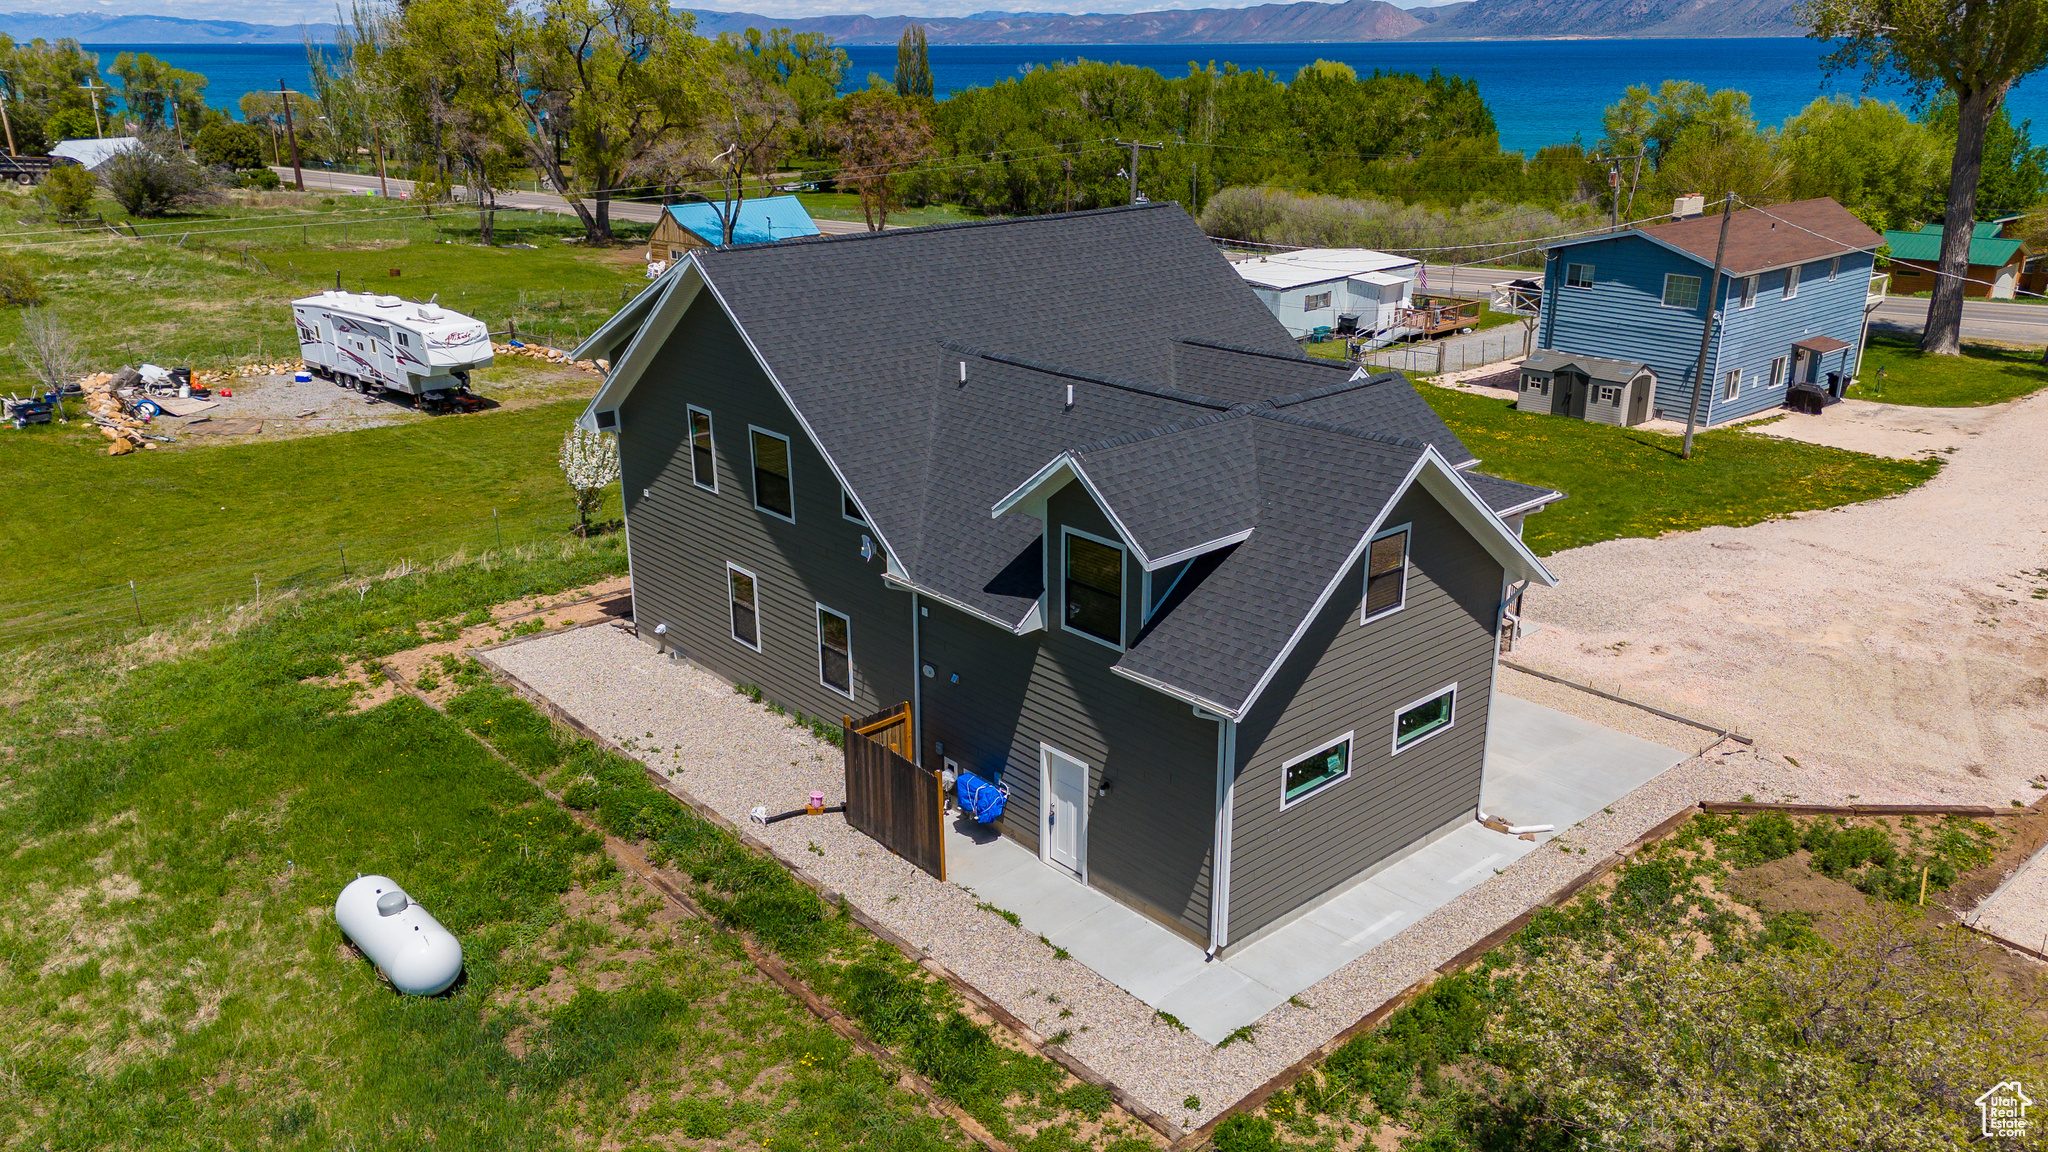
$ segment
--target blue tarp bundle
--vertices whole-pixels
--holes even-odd
[[[956,780],[956,794],[960,809],[980,824],[991,823],[1002,815],[1007,801],[1007,794],[1000,786],[963,770]]]

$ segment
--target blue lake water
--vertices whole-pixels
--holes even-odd
[[[1758,119],[1775,125],[1821,94],[1861,93],[1864,89],[1860,75],[1825,76],[1819,64],[1824,45],[1800,38],[1757,39],[1392,42],[1346,44],[933,46],[929,51],[938,95],[997,82],[1031,66],[1078,58],[1124,62],[1179,76],[1194,61],[1270,70],[1284,79],[1318,58],[1343,61],[1365,74],[1375,69],[1423,73],[1434,69],[1475,79],[1497,122],[1504,147],[1527,151],[1579,137],[1589,144],[1601,137],[1600,110],[1620,97],[1627,86],[1680,79],[1750,92]],[[122,50],[147,51],[177,66],[207,74],[209,103],[232,108],[251,89],[275,89],[280,79],[301,91],[310,86],[305,49],[292,45],[93,45],[105,66]],[[2032,120],[2048,134],[2048,81],[2038,77],[2015,88],[2007,103],[2015,121]],[[847,90],[863,87],[870,72],[893,76],[894,46],[851,46]],[[1872,94],[1906,103],[1908,93],[1880,89]]]

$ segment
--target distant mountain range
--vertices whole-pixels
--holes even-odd
[[[965,18],[849,15],[792,18],[692,9],[702,35],[769,27],[827,34],[842,44],[893,44],[910,24],[923,25],[932,44],[1092,44],[1355,42],[1391,40],[1795,36],[1805,34],[1795,17],[1796,0],[1461,0],[1435,7],[1403,9],[1381,0],[1303,1],[1293,3],[1117,14],[979,13]],[[189,44],[332,43],[334,24],[273,25],[132,15],[0,13],[0,30],[18,40],[72,38],[88,43]]]
[[[142,44],[246,44],[303,43],[309,36],[317,43],[332,43],[337,27],[332,23],[276,25],[220,20],[199,20],[147,15],[0,13],[0,31],[21,42],[37,39],[54,40],[68,38],[87,43]]]
[[[1077,44],[1363,42],[1387,40],[1803,36],[1806,30],[1795,21],[1796,0],[1468,0],[1425,8],[1402,9],[1381,0],[1345,0],[1339,3],[1305,2],[1120,14],[1057,15],[984,13],[962,18],[851,15],[782,19],[746,13],[693,10],[702,34],[776,27],[828,34],[841,44],[893,44],[909,24],[922,24],[932,44]]]

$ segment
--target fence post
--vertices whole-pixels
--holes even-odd
[[[345,580],[349,575],[346,557],[345,546],[337,545],[340,553],[342,575]]]
[[[131,598],[136,615],[138,626],[143,626],[144,622],[139,603],[139,594],[137,591],[135,581],[131,579],[129,582],[131,591]]]

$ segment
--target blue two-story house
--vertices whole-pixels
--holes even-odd
[[[1709,426],[1784,404],[1793,384],[1811,384],[1837,397],[1858,370],[1879,236],[1830,198],[1739,210],[1730,217],[1715,328],[1706,356],[1708,388],[1700,389],[1698,417]],[[1683,421],[1695,393],[1694,377],[1722,220],[1718,215],[1698,215],[1663,224],[1570,240],[1547,248],[1538,340],[1544,352],[1644,366],[1654,375],[1650,403],[1614,422],[1635,423],[1650,417]],[[1534,366],[1521,375],[1522,407],[1591,418],[1586,400],[1568,396],[1582,372],[1558,379]],[[1552,404],[1553,392],[1568,400]]]

